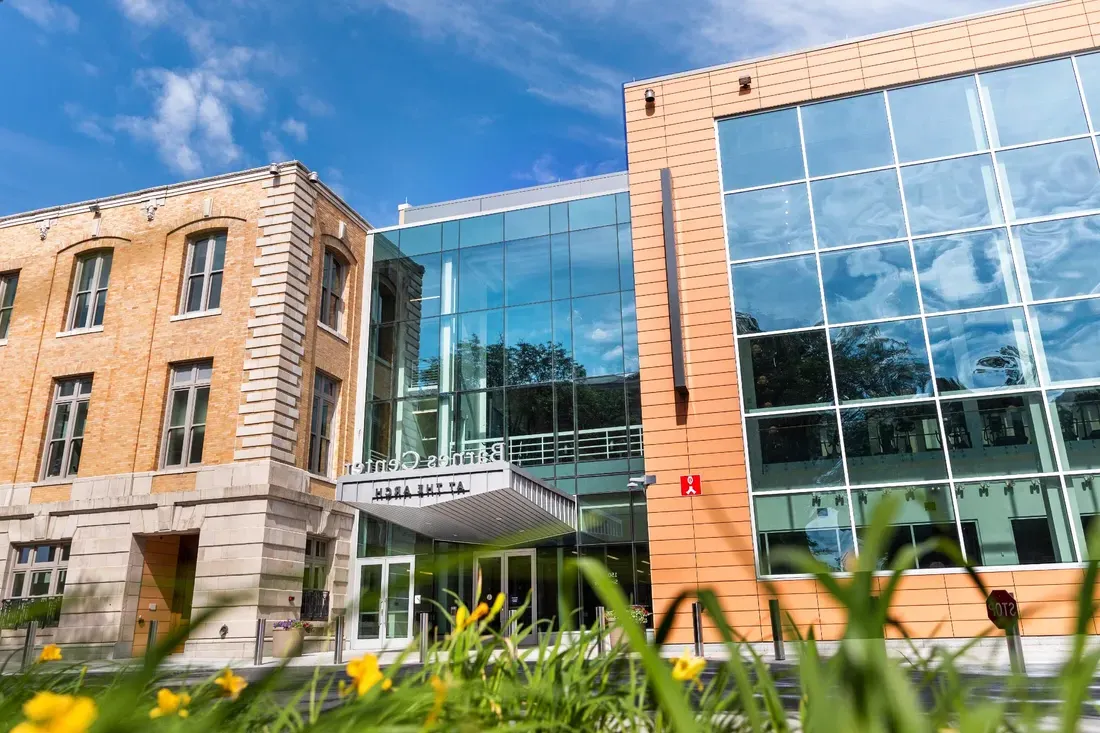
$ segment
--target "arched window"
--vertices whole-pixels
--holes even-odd
[[[326,249],[324,255],[320,311],[320,322],[336,332],[343,332],[344,325],[345,295],[348,268],[344,260],[331,249]]]
[[[217,310],[220,306],[227,234],[223,231],[204,234],[190,239],[188,243],[188,252],[185,267],[185,280],[181,297],[181,313],[194,313]]]
[[[82,254],[77,257],[69,313],[66,324],[67,331],[84,329],[101,326],[103,322],[108,286],[112,263],[112,250],[98,250]]]

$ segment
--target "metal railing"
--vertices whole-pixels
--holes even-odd
[[[326,590],[304,590],[302,594],[302,598],[300,610],[300,619],[303,621],[327,621],[329,616],[330,592]]]
[[[26,598],[4,599],[0,603],[0,628],[25,628],[31,620],[37,621],[39,628],[58,627],[61,613],[62,596],[43,596]]]

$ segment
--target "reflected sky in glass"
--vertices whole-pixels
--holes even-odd
[[[1100,215],[1024,225],[1013,229],[1013,236],[1023,256],[1032,299],[1044,299],[1100,293]]]
[[[819,247],[824,248],[905,237],[905,231],[897,176],[894,170],[881,171],[816,181],[811,184],[814,214]]]
[[[987,147],[976,86],[973,76],[959,78],[891,90],[887,93],[899,159],[902,163],[981,150]]]
[[[746,406],[749,411],[831,404],[833,400],[825,331],[821,330],[740,339],[738,343]]]
[[[569,212],[569,229],[574,231],[596,227],[616,225],[616,203],[614,194],[605,196],[578,199],[568,202]]]
[[[440,224],[434,224],[416,227],[412,227],[390,233],[390,237],[399,237],[401,253],[408,255],[414,255],[440,251],[442,238],[442,228]]]
[[[908,244],[902,243],[845,250],[821,254],[821,268],[827,309],[830,323],[842,323],[917,314],[919,310],[910,253]]]
[[[503,264],[503,245],[497,244],[462,250],[460,255],[459,290],[459,312],[501,307],[504,301]]]
[[[463,219],[459,221],[460,235],[460,246],[464,248],[499,242],[504,239],[503,226],[503,214],[494,214]]]
[[[1100,119],[1100,53],[1076,56],[1076,63],[1088,108],[1094,127]]]
[[[509,240],[517,240],[548,235],[550,234],[549,207],[542,206],[505,212],[504,217],[504,239]]]
[[[718,130],[724,190],[746,188],[800,179],[805,177],[798,127],[797,111],[792,108],[761,114],[740,117],[719,121]]]
[[[810,217],[807,186],[803,183],[726,195],[726,215],[730,259],[743,259],[813,250],[813,235]]]
[[[1100,208],[1100,173],[1091,141],[1087,138],[1005,151],[997,154],[1002,183],[1005,188],[1009,219],[1016,220]]]
[[[908,397],[932,393],[929,361],[925,344],[923,328],[919,319],[906,320],[830,329],[832,352],[839,396],[842,402],[849,403],[866,400]]]
[[[992,159],[988,154],[901,168],[907,211],[913,236],[1003,223]]]
[[[809,176],[815,177],[887,165],[894,163],[883,93],[874,93],[806,106],[801,109]]]
[[[547,276],[551,269],[550,239],[547,235],[534,238],[507,242],[505,246],[505,301],[509,306],[551,300],[551,280]]]
[[[820,325],[822,321],[821,305],[815,256],[809,255],[732,266],[733,287],[738,333],[753,333]]]
[[[1033,385],[1037,383],[1024,315],[1021,308],[1009,308],[1000,310],[932,317],[927,322],[936,379],[940,392],[968,391],[1020,385]]]
[[[979,81],[987,106],[994,145],[1000,147],[1063,137],[1087,132],[1087,126],[1072,64],[1069,58],[979,74]]]
[[[1092,299],[1033,306],[1032,311],[1037,322],[1044,365],[1049,381],[1059,382],[1100,377],[1100,327],[1100,300]]]
[[[576,378],[589,377],[622,373],[624,369],[624,351],[622,343],[621,304],[618,293],[573,299],[572,324],[573,328],[574,356],[577,369]]]
[[[615,225],[570,232],[570,259],[572,290],[573,298],[619,290],[620,286],[617,241],[617,229]]]
[[[1019,301],[1010,249],[1004,229],[914,240],[914,248],[925,312],[933,312],[1005,304]]]
[[[634,291],[623,291],[621,295],[622,301],[622,324],[624,340],[624,362],[625,372],[630,373],[639,371],[639,362],[636,303]]]

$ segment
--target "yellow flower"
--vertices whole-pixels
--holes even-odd
[[[93,723],[97,715],[96,703],[91,698],[57,694],[51,692],[41,691],[23,705],[23,712],[28,720],[17,725],[12,729],[12,733],[85,733]]]
[[[698,658],[691,655],[689,650],[685,649],[682,655],[674,661],[673,665],[672,674],[673,678],[678,681],[689,681],[696,680],[707,664],[705,658]]]
[[[469,613],[465,605],[460,604],[455,616],[455,627],[458,632],[465,628],[468,619]]]
[[[505,599],[504,594],[498,594],[492,605],[491,609],[489,611],[489,617],[491,618],[496,616],[500,612],[503,607]]]
[[[489,612],[489,606],[483,602],[478,604],[472,613],[471,613],[467,623],[472,625],[486,616]]]
[[[167,688],[163,688],[157,692],[157,705],[150,711],[149,716],[152,719],[175,714],[182,718],[188,717],[189,713],[186,707],[190,703],[191,699],[189,694],[185,692],[177,694]]]
[[[433,706],[425,721],[425,728],[437,722],[437,721],[442,710],[447,696],[448,684],[437,675],[433,675],[430,680],[434,693],[434,699]]]
[[[222,688],[224,694],[228,695],[231,700],[237,700],[242,692],[248,685],[247,681],[242,677],[236,675],[227,667],[221,675],[214,680],[214,684]]]
[[[351,679],[352,683],[340,685],[341,695],[345,695],[354,690],[358,696],[362,696],[375,686],[380,684],[382,690],[390,690],[393,682],[385,676],[380,669],[377,656],[373,654],[367,654],[362,657],[348,661],[346,672]]]
[[[62,660],[62,653],[60,647],[54,644],[47,644],[42,650],[38,658],[38,662],[58,661]]]

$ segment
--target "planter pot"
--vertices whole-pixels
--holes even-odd
[[[273,645],[273,656],[280,658],[298,657],[301,653],[304,639],[304,629],[300,628],[294,628],[292,629],[278,629],[274,630],[272,635]]]
[[[609,641],[611,647],[615,647],[622,643],[626,643],[623,630],[619,627],[612,627],[609,631]]]

